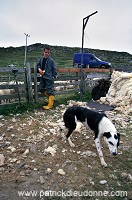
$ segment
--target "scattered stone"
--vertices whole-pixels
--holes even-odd
[[[132,181],[132,175],[130,174],[128,174],[128,180]]]
[[[32,153],[36,153],[36,145],[31,144],[30,147],[30,152]]]
[[[128,177],[128,174],[124,172],[121,174],[121,177],[126,178]]]
[[[5,168],[4,167],[0,167],[0,173],[5,171]]]
[[[58,172],[58,174],[63,175],[65,175],[66,174],[63,169],[59,169]]]
[[[63,148],[62,153],[64,153],[68,150],[64,149]]]
[[[81,154],[81,151],[77,151],[77,154]]]
[[[15,163],[17,160],[17,158],[9,158],[10,163]]]
[[[20,175],[21,176],[18,176],[15,180],[16,183],[21,183],[25,181],[25,177]]]
[[[29,122],[29,126],[31,126],[32,122],[32,118]]]
[[[25,162],[21,162],[23,163],[17,163],[16,165],[16,169],[18,169],[22,168],[25,164]]]
[[[90,184],[93,185],[95,184],[91,177],[89,179]]]
[[[49,174],[53,171],[49,168],[47,168],[45,172],[45,174]]]
[[[38,169],[37,168],[33,168],[34,171],[38,171]]]
[[[49,129],[50,133],[54,134],[52,135],[56,134],[56,130],[54,129]]]
[[[120,186],[121,186],[120,182],[117,181],[117,185]]]
[[[44,152],[49,153],[54,157],[54,156],[56,152],[56,147],[54,146],[52,147],[50,146],[44,150]]]
[[[3,139],[3,136],[0,136],[0,141],[4,140]]]
[[[117,176],[114,175],[114,174],[110,174],[112,175],[109,175],[109,177],[115,180],[117,180]]]
[[[30,165],[26,165],[25,163],[24,168],[27,169],[32,169],[32,166]]]
[[[25,176],[25,172],[22,171],[18,174],[21,176]]]
[[[16,151],[16,148],[14,147],[12,147],[11,150],[12,153]]]
[[[2,166],[6,163],[3,162],[5,162],[5,158],[3,154],[0,154],[0,166]]]
[[[11,142],[9,141],[5,141],[5,143],[7,146],[11,144]]]
[[[16,118],[12,118],[12,122],[16,123],[15,122],[17,121]]]
[[[128,174],[124,172],[124,173],[121,174],[121,178],[122,177],[125,179],[132,181],[132,175],[130,174]]]
[[[103,185],[107,183],[107,181],[106,180],[102,180],[98,182],[101,182],[99,183]]]
[[[87,156],[96,157],[97,156],[96,153],[93,152],[89,150],[85,151],[79,155],[83,156]]]
[[[13,126],[9,126],[8,128],[7,126],[7,131],[9,131],[13,130],[14,127]]]
[[[15,152],[16,150],[16,148],[12,146],[10,146],[6,149],[11,150],[11,152]]]
[[[32,164],[33,163],[37,162],[35,160],[31,160]]]
[[[23,152],[23,156],[27,156],[29,153],[29,149],[26,149],[24,153]]]
[[[0,127],[4,126],[4,124],[0,123]]]
[[[88,165],[88,168],[92,169],[92,166],[90,165]]]
[[[4,148],[8,145],[5,143],[1,143],[0,146],[0,148]]]
[[[41,175],[40,177],[40,183],[43,184],[45,183],[43,182],[45,182],[43,177]]]

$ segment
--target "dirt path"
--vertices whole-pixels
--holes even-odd
[[[33,113],[28,113],[21,115],[10,116],[8,117],[0,116],[0,147],[1,149],[0,154],[4,156],[4,162],[0,167],[0,199],[4,200],[29,199],[33,200],[52,199],[102,199],[109,199],[108,195],[113,199],[130,199],[130,195],[132,176],[130,175],[131,163],[131,157],[130,148],[131,144],[130,135],[130,126],[131,122],[129,116],[118,115],[113,111],[108,111],[107,114],[117,126],[118,130],[122,133],[121,144],[118,156],[112,157],[109,152],[107,147],[102,140],[104,156],[109,168],[103,168],[100,164],[99,159],[97,155],[92,133],[84,127],[81,127],[81,134],[77,133],[74,133],[73,140],[76,145],[76,148],[71,148],[67,142],[62,140],[62,132],[60,130],[60,126],[62,126],[62,115],[66,107],[62,104],[58,108],[49,111],[37,110]],[[124,193],[117,194],[117,191],[124,191]],[[104,195],[104,190],[109,193]],[[114,196],[112,196],[112,190]]]

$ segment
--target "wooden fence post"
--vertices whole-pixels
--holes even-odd
[[[38,95],[38,89],[37,76],[37,72],[36,63],[34,63],[34,90],[35,102],[36,104],[39,100]]]
[[[29,103],[33,101],[32,87],[31,73],[30,64],[31,63],[26,63],[26,77],[27,85],[28,97],[28,101]]]
[[[82,101],[83,96],[85,91],[85,78],[84,73],[81,67],[80,74],[81,78],[80,83],[80,100]]]

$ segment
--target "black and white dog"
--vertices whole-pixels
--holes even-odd
[[[103,154],[101,148],[100,140],[101,136],[104,136],[104,139],[108,146],[111,154],[116,155],[117,155],[117,148],[119,145],[120,135],[117,131],[114,125],[108,118],[104,113],[95,112],[95,111],[87,109],[87,108],[76,106],[72,106],[74,107],[69,107],[65,112],[63,116],[63,121],[64,119],[65,126],[68,130],[66,137],[68,140],[71,147],[73,147],[75,146],[72,142],[70,138],[70,136],[75,129],[76,129],[77,121],[79,121],[84,124],[88,129],[88,127],[93,131],[94,131],[95,136],[94,139],[98,154],[102,165],[106,167],[108,166],[104,160]]]

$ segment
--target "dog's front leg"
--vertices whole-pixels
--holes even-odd
[[[70,127],[66,136],[67,140],[68,140],[69,144],[71,147],[75,147],[74,142],[73,144],[70,137],[72,133],[75,129],[76,127],[76,123],[71,126],[73,127]]]
[[[75,145],[71,140],[69,136],[68,138],[67,138],[69,143],[71,147],[75,147]]]
[[[104,160],[103,154],[101,148],[101,146],[99,138],[96,138],[95,141],[96,148],[100,159],[101,163],[102,166],[107,167],[107,165],[105,161]]]

